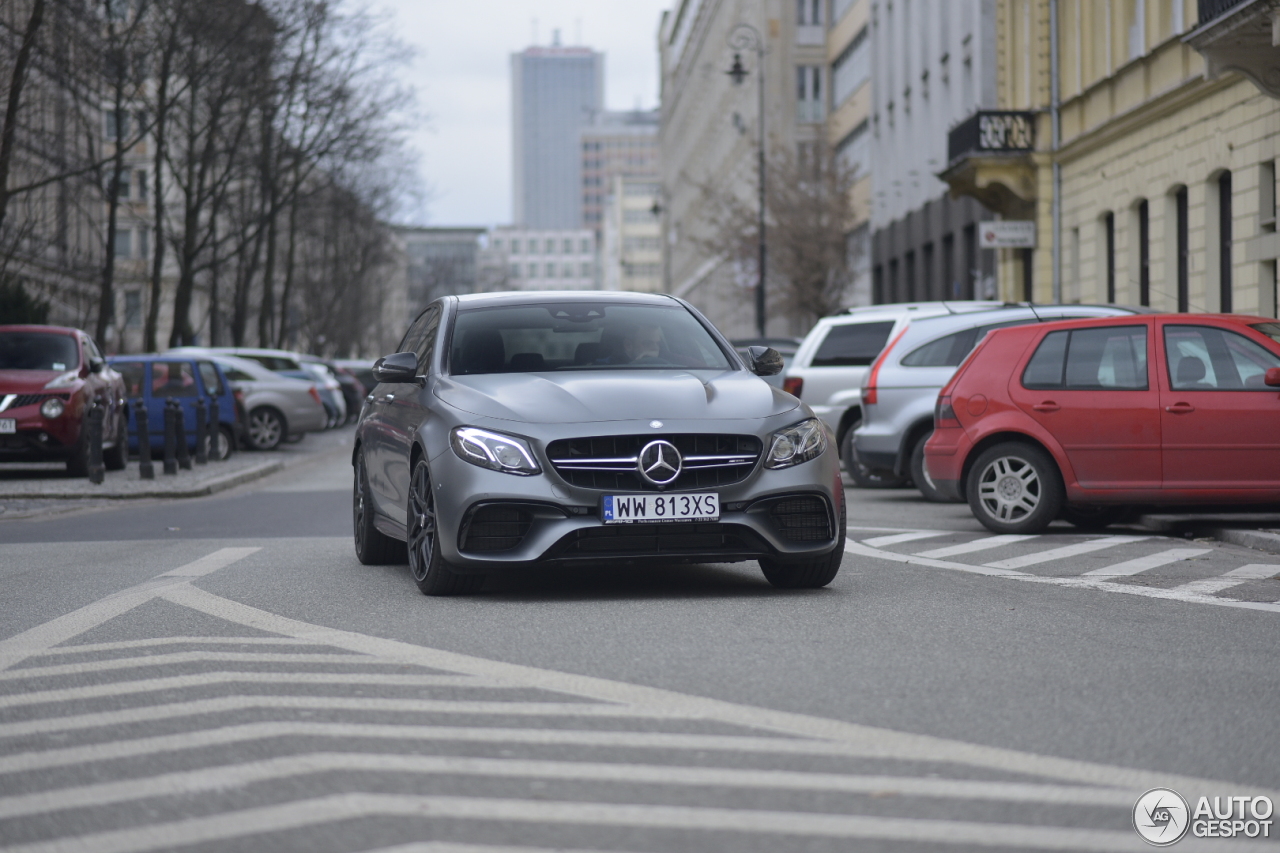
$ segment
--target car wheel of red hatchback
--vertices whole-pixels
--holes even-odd
[[[975,517],[992,532],[1021,534],[1041,532],[1059,515],[1064,497],[1062,479],[1052,457],[1039,448],[1019,442],[1006,442],[994,446],[981,453],[973,464],[966,488],[968,502]]]

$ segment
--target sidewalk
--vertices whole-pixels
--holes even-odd
[[[1157,513],[1142,515],[1137,523],[1146,528],[1165,535],[1193,538],[1210,538],[1274,554],[1280,554],[1280,513],[1191,513],[1187,514]]]
[[[133,499],[170,499],[208,496],[313,460],[325,453],[349,443],[352,430],[345,428],[309,435],[299,444],[283,445],[271,452],[236,451],[227,461],[196,464],[193,457],[191,470],[179,469],[175,475],[164,475],[162,458],[153,460],[154,480],[141,480],[138,459],[133,457],[123,471],[106,471],[103,484],[94,484],[84,477],[69,477],[63,463],[0,463],[0,521]]]

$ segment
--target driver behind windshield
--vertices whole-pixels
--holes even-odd
[[[623,341],[623,349],[626,356],[626,362],[633,363],[639,362],[645,359],[658,359],[663,340],[661,328],[657,324],[641,323],[632,326],[628,329]]]

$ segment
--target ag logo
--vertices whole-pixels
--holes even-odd
[[[1155,788],[1144,793],[1135,804],[1133,814],[1134,827],[1143,840],[1155,846],[1169,846],[1180,840],[1187,832],[1190,822],[1190,814],[1187,802],[1181,795],[1171,789]]]
[[[658,440],[649,443],[641,450],[637,462],[637,468],[642,477],[650,483],[659,487],[668,485],[676,480],[682,470],[682,458],[676,447],[665,440]]]

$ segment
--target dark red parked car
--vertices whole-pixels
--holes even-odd
[[[127,412],[123,377],[108,365],[89,335],[78,329],[52,326],[10,325],[0,327],[0,461],[30,461],[65,460],[70,474],[87,474],[88,450],[85,416],[93,400],[99,400],[105,406],[103,463],[108,470],[122,470],[127,460]]]
[[[1256,316],[1163,314],[1054,322],[992,331],[969,357],[938,397],[935,433],[924,449],[929,475],[943,492],[967,501],[981,524],[998,533],[1035,533],[1060,516],[1081,527],[1104,527],[1143,505],[1280,505],[1280,321]]]

